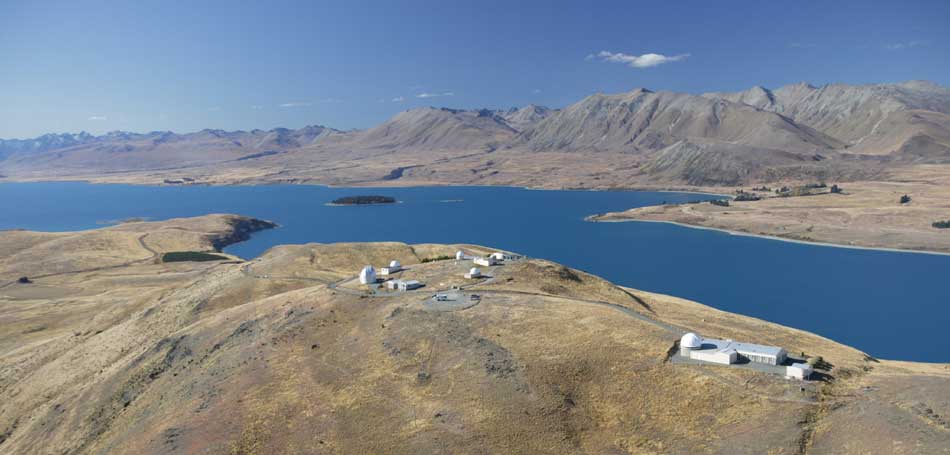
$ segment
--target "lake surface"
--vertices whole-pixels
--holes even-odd
[[[491,246],[563,263],[626,286],[688,298],[727,311],[741,313],[820,334],[882,358],[940,362],[950,361],[947,327],[950,322],[950,256],[849,249],[790,243],[657,223],[593,223],[582,221],[586,215],[660,203],[707,199],[713,196],[680,193],[544,191],[491,187],[453,187],[354,189],[302,186],[210,187],[155,187],[69,183],[0,184],[0,228],[57,231],[97,228],[111,221],[140,216],[155,220],[215,213],[233,213],[268,219],[281,224],[281,228],[255,234],[250,241],[228,247],[227,251],[249,259],[274,245],[291,243],[357,241],[400,241],[410,243],[470,243]],[[396,197],[401,203],[392,205],[332,207],[324,205],[339,196],[377,194]]]

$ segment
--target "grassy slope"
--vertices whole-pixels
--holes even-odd
[[[76,271],[38,280],[37,285],[70,289],[67,296],[9,296],[10,287],[0,290],[0,430],[3,452],[156,453],[369,453],[493,452],[524,453],[799,453],[803,447],[838,453],[892,452],[896,439],[912,450],[935,451],[948,447],[947,427],[938,415],[950,413],[950,374],[944,366],[870,360],[859,351],[804,332],[716,310],[681,299],[620,288],[593,276],[538,259],[498,268],[495,281],[477,286],[483,303],[463,312],[426,312],[420,303],[432,291],[458,284],[468,264],[447,261],[419,264],[422,258],[454,253],[460,246],[386,244],[282,245],[247,263],[136,263],[108,270]],[[706,334],[775,344],[820,355],[832,363],[835,380],[799,390],[799,383],[731,368],[670,365],[664,358],[679,334],[676,327],[687,327]],[[405,278],[420,278],[430,286],[423,292],[388,298],[364,298],[325,285],[351,277],[364,263],[384,264],[393,258],[410,268]],[[100,258],[84,233],[57,236],[78,257]],[[141,223],[133,231],[158,236],[168,225]],[[202,217],[176,227],[203,226],[214,219]],[[130,247],[125,260],[137,260],[146,254]],[[626,307],[642,317],[634,317],[604,303]],[[9,247],[6,233],[0,235],[0,249]],[[463,246],[473,254],[487,249]],[[181,249],[199,249],[200,241]]]

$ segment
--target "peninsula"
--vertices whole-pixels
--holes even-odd
[[[160,255],[184,251],[213,251],[247,233],[246,227],[272,224],[229,214],[128,224],[87,231],[58,233],[0,231],[0,451],[7,453],[415,453],[488,451],[502,453],[875,453],[897,441],[922,453],[940,452],[948,444],[950,379],[949,365],[882,360],[819,336],[673,297],[620,287],[598,277],[546,260],[527,258],[484,269],[473,278],[463,254],[481,258],[495,250],[483,246],[386,243],[278,245],[250,262],[219,252],[228,260],[163,262]],[[808,382],[732,366],[671,361],[685,332],[782,347],[793,357],[816,359],[814,376]],[[392,293],[364,291],[355,280],[365,264],[395,264],[401,279],[425,281],[424,289]],[[433,296],[457,287],[479,298],[465,305],[433,307]]]

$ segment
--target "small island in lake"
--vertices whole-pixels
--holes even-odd
[[[331,202],[332,205],[357,205],[380,204],[388,204],[395,203],[397,199],[388,196],[368,195],[364,195],[360,196],[349,196],[336,199]]]

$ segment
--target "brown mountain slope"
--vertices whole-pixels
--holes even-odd
[[[522,133],[521,137],[531,150],[605,151],[635,153],[657,150],[684,139],[696,138],[792,152],[814,153],[834,147],[836,142],[820,133],[800,126],[780,116],[747,105],[686,94],[667,92],[654,93],[642,88],[628,93],[612,95],[593,95],[550,116]]]
[[[850,153],[904,155],[904,144],[911,150],[918,149],[912,140],[930,142],[918,137],[929,136],[932,142],[945,144],[950,123],[947,116],[950,112],[950,89],[924,81],[910,81],[905,83],[864,85],[832,84],[816,87],[803,83],[785,86],[773,91],[759,87],[736,93],[711,93],[703,96],[713,99],[723,99],[746,104],[786,116],[798,123],[809,126],[841,141]],[[913,112],[928,118],[924,123],[914,116]],[[945,152],[936,154],[950,161],[950,154]],[[935,156],[932,149],[924,154]]]
[[[512,109],[501,114],[501,115],[510,126],[516,130],[521,131],[536,124],[556,112],[556,110],[541,106],[530,104],[529,105],[518,109]]]
[[[508,184],[553,187],[623,187],[701,185],[732,185],[810,180],[819,178],[851,180],[892,178],[909,166],[950,163],[950,90],[928,82],[855,86],[836,84],[816,88],[803,83],[773,90],[757,87],[744,92],[697,95],[643,90],[611,95],[596,94],[558,111],[532,106],[513,111],[422,108],[404,112],[368,130],[341,132],[321,127],[287,130],[232,132],[209,130],[183,135],[169,133],[90,135],[49,135],[33,140],[0,142],[0,178],[11,180],[79,179],[122,182],[218,183],[303,182],[341,185],[392,184]],[[531,174],[541,166],[545,176]]]
[[[419,108],[402,112],[378,126],[362,131],[354,132],[339,138],[337,146],[359,149],[370,149],[390,151],[419,150],[476,150],[506,142],[517,132],[510,126],[495,111],[485,110],[472,111],[443,108]]]
[[[6,173],[27,173],[45,170],[55,175],[71,175],[77,172],[94,171],[104,173],[131,171],[189,168],[229,162],[252,160],[260,157],[278,154],[288,149],[295,149],[315,143],[340,132],[320,126],[309,126],[296,130],[283,129],[243,131],[204,130],[181,135],[169,132],[156,132],[144,134],[117,132],[98,137],[90,136],[62,147],[40,141],[25,149],[8,147],[6,159],[0,160],[0,165]]]
[[[670,297],[621,288],[596,277],[542,260],[524,260],[487,270],[495,279],[473,283],[460,277],[469,262],[420,260],[455,251],[460,246],[384,244],[305,245],[278,247],[249,262],[156,263],[138,262],[106,270],[93,267],[101,253],[88,238],[103,231],[57,234],[61,247],[90,260],[66,273],[0,289],[0,450],[4,453],[522,453],[804,453],[811,449],[839,453],[938,452],[948,447],[947,403],[939,398],[950,394],[950,375],[944,366],[876,360],[825,338]],[[825,380],[806,384],[744,369],[669,363],[666,356],[685,328],[709,335],[786,346],[791,352],[823,356]],[[131,262],[165,247],[151,242],[170,229],[185,233],[172,248],[207,249],[204,233],[216,230],[220,217],[129,225],[145,242],[113,253]],[[353,281],[354,272],[365,263],[381,264],[397,258],[409,268],[401,277],[422,279],[428,286],[419,292],[371,297]],[[433,306],[429,295],[453,285],[469,285],[481,300],[465,309]],[[0,250],[10,243],[41,245],[48,234],[0,232]],[[42,261],[48,254],[27,246],[18,248]],[[472,254],[485,254],[486,248],[461,246]],[[18,275],[5,268],[4,281]]]

